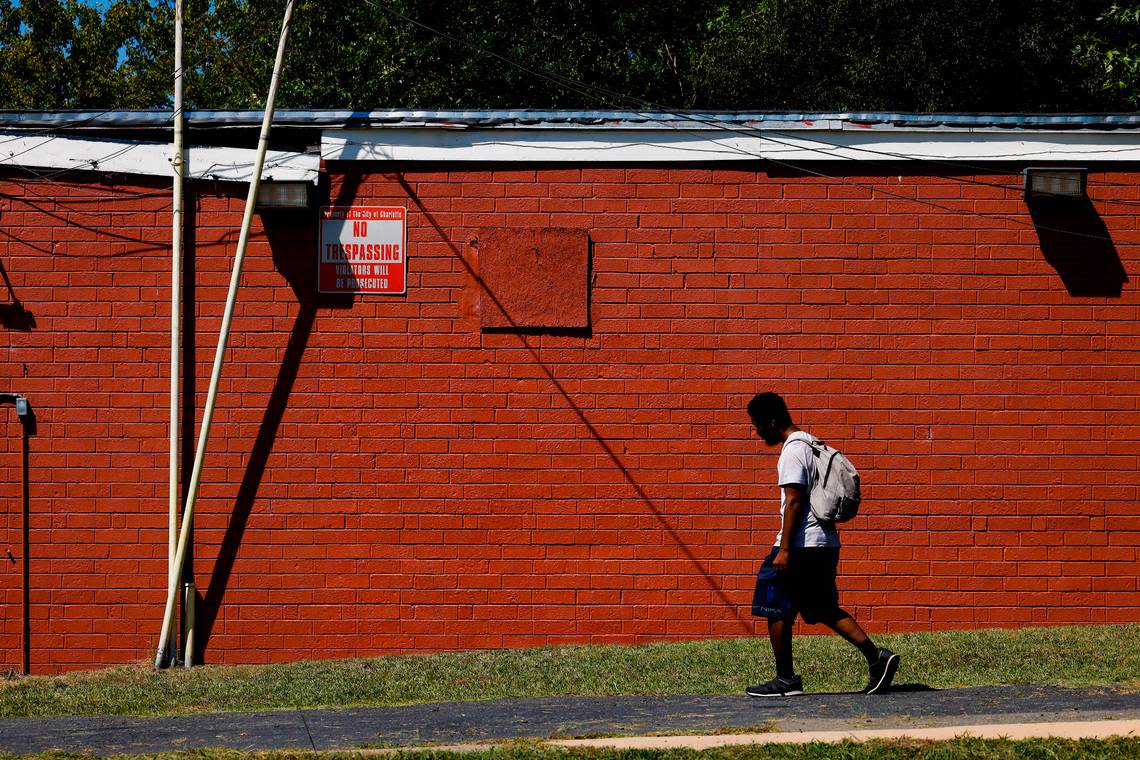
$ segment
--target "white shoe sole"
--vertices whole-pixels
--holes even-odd
[[[886,666],[880,679],[872,688],[868,688],[865,692],[867,694],[875,694],[880,693],[888,688],[891,683],[900,663],[901,659],[898,654],[892,654],[888,659]]]
[[[801,690],[791,690],[791,691],[766,694],[754,694],[746,691],[746,695],[753,698],[768,698],[792,696],[796,696],[803,695],[805,692]]]

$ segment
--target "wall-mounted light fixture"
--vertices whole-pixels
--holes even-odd
[[[258,210],[287,209],[304,209],[310,206],[310,187],[308,182],[272,182],[266,181],[261,184],[258,194],[257,205]]]
[[[1087,196],[1087,170],[1082,168],[1041,168],[1033,167],[1024,169],[1024,191],[1026,199],[1050,197],[1059,198],[1083,198]]]

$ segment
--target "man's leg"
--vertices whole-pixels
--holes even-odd
[[[864,691],[870,694],[888,691],[900,661],[899,656],[889,650],[878,648],[853,618],[846,612],[838,609],[838,616],[827,623],[833,630],[862,652],[867,660],[869,672],[869,681]]]
[[[879,649],[856,621],[847,613],[840,610],[841,616],[828,624],[833,630],[863,653],[868,662],[872,663],[878,659]]]
[[[745,691],[750,697],[778,697],[804,694],[802,680],[795,675],[792,654],[792,628],[793,618],[768,619],[769,636],[776,662],[777,676],[769,682],[747,687]]]
[[[792,622],[785,619],[769,619],[768,624],[769,635],[775,659],[777,677],[789,679],[795,677],[792,648]]]
[[[753,596],[752,613],[767,618],[770,640],[776,660],[777,676],[767,683],[749,686],[745,690],[750,697],[770,697],[803,694],[802,680],[795,676],[792,655],[792,624],[798,612],[794,609],[792,600],[778,582],[771,565],[778,552],[778,547],[774,547],[764,561],[758,574]],[[778,615],[773,619],[772,614]]]
[[[883,692],[889,689],[900,660],[897,654],[877,647],[866,633],[850,615],[839,607],[839,598],[836,579],[840,551],[838,547],[801,550],[807,574],[804,580],[807,590],[802,595],[813,600],[815,608],[811,611],[803,610],[805,621],[824,623],[862,652],[868,663],[869,681],[863,692],[870,694]]]

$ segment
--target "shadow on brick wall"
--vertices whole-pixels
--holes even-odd
[[[1058,273],[1069,294],[1073,296],[1119,297],[1128,278],[1108,230],[1089,198],[1057,198],[1039,197],[1026,200],[1037,233],[1044,258]]]
[[[725,609],[729,611],[744,635],[754,635],[754,625],[751,619],[741,614],[741,605],[730,599],[720,583],[720,579],[709,572],[678,530],[668,519],[662,508],[652,499],[626,466],[612,445],[598,430],[552,370],[543,360],[528,338],[535,334],[569,334],[587,339],[592,335],[589,327],[567,331],[548,328],[538,328],[533,332],[517,322],[508,306],[491,285],[481,277],[477,265],[468,260],[401,173],[395,177],[409,199],[442,241],[449,246],[451,253],[481,290],[481,294],[491,300],[506,323],[497,331],[514,333],[534,363],[548,380],[556,393],[577,417],[590,436],[599,446],[636,495],[637,499],[659,523],[662,529]]]
[[[16,295],[4,264],[0,260],[0,281],[5,292],[0,298],[0,326],[7,329],[25,332],[31,331],[36,326],[34,315],[26,309]]]
[[[798,198],[808,200],[833,199],[829,194],[832,188],[840,191],[835,200],[850,197],[854,199],[885,198],[913,202],[916,210],[945,211],[997,220],[1010,220],[1021,226],[1018,195],[1023,192],[1021,169],[1013,165],[993,168],[994,174],[977,180],[965,176],[964,183],[1005,189],[1009,194],[1004,201],[1010,204],[1008,211],[977,214],[954,198],[922,197],[912,186],[915,179],[938,177],[945,180],[956,179],[956,174],[931,174],[926,170],[918,171],[914,162],[890,160],[892,154],[883,153],[884,160],[872,164],[822,161],[808,168],[774,161],[762,163],[764,173],[770,178],[785,181],[827,179],[834,183],[831,188],[810,184],[804,185]],[[1070,295],[1088,297],[1119,297],[1128,278],[1109,231],[1090,199],[1036,195],[1025,200],[1045,259],[1057,272]],[[908,185],[895,185],[890,181],[896,176],[900,182],[907,177]],[[745,166],[725,167],[730,170]]]
[[[231,515],[208,583],[200,593],[197,616],[195,663],[205,664],[211,634],[223,603],[228,584],[261,483],[280,428],[317,315],[320,310],[351,308],[356,298],[351,294],[318,294],[316,256],[318,248],[319,208],[299,212],[295,210],[263,212],[261,216],[275,267],[289,285],[300,307],[289,334],[281,363],[241,480]],[[356,195],[357,183],[346,182],[330,205],[349,205]],[[185,355],[194,356],[189,345]],[[193,397],[188,387],[187,397]]]

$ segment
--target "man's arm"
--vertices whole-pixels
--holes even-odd
[[[799,520],[802,511],[804,490],[800,485],[789,484],[784,486],[785,505],[782,524],[781,540],[778,554],[773,561],[773,568],[778,575],[787,572],[790,556],[789,548],[792,543],[793,531]]]

